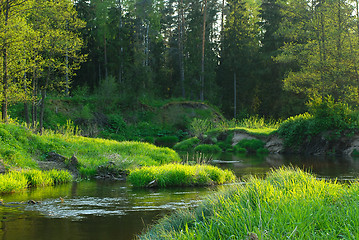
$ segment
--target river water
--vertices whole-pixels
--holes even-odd
[[[0,206],[0,239],[5,240],[21,239],[32,240],[50,239],[55,240],[59,239],[84,240],[97,239],[134,239],[136,235],[145,230],[162,217],[180,208],[197,206],[205,196],[226,186],[195,188],[149,189],[142,190],[132,188],[129,183],[104,181],[84,181],[75,183],[52,187],[33,189],[20,193],[0,196],[4,200],[5,206]],[[241,180],[252,174],[262,178],[272,168],[283,166],[297,166],[315,174],[320,178],[335,179],[346,181],[359,178],[359,159],[331,157],[322,158],[297,156],[269,155],[264,157],[252,156],[240,156],[224,154],[215,158],[217,166],[232,169]],[[29,200],[37,201],[37,204],[27,204]],[[224,163],[223,160],[233,161]]]

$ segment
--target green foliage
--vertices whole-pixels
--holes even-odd
[[[224,142],[219,142],[215,144],[221,148],[223,152],[226,152],[233,151],[232,145],[230,143]]]
[[[174,145],[173,149],[180,151],[189,151],[193,149],[201,141],[196,137],[192,137],[194,138],[187,139]]]
[[[0,176],[0,194],[3,193],[17,192],[25,189],[29,187],[48,186],[64,183],[70,182],[72,181],[72,177],[70,173],[66,171],[50,170],[51,171],[28,170],[22,170],[20,171],[11,171],[7,173]]]
[[[260,148],[256,150],[257,155],[265,155],[269,154],[269,150],[265,148]]]
[[[230,187],[209,197],[199,207],[179,210],[170,216],[163,219],[146,233],[138,238],[142,240],[147,239],[230,239],[234,236],[239,239],[249,239],[252,235],[257,239],[286,239],[294,237],[296,239],[335,239],[339,236],[350,239],[359,235],[359,221],[357,217],[359,210],[359,183],[353,183],[349,186],[323,180],[319,180],[315,177],[298,169],[290,169],[283,168],[270,172],[265,180],[251,178],[244,184]]]
[[[314,98],[308,103],[309,111],[313,116],[315,121],[314,125],[318,128],[311,131],[314,133],[318,133],[322,131],[335,129],[344,130],[348,129],[352,127],[352,122],[351,115],[352,111],[347,104],[342,102],[336,101],[330,96],[324,97],[318,97]]]
[[[235,145],[235,149],[245,148],[248,152],[255,152],[259,149],[264,148],[265,143],[263,141],[256,139],[244,139],[240,141]]]
[[[195,152],[210,153],[218,153],[222,151],[222,149],[217,145],[205,144],[201,144],[197,146],[194,149]]]
[[[190,130],[193,135],[197,137],[199,137],[203,135],[208,131],[212,129],[213,129],[213,125],[211,121],[207,119],[200,119],[194,118],[191,123]]]
[[[332,135],[328,137],[336,137],[333,135],[341,134],[345,131],[357,128],[357,117],[353,111],[344,103],[334,101],[332,97],[329,96],[324,98],[320,97],[314,98],[308,103],[310,114],[307,113],[288,118],[287,120],[283,122],[278,130],[280,136],[284,137],[286,146],[297,146],[304,142],[308,138],[323,133],[330,130]]]
[[[285,139],[285,144],[288,146],[294,146],[302,143],[305,139],[309,130],[309,124],[308,124],[313,118],[313,116],[308,113],[304,113],[293,117],[291,117],[284,121],[281,125],[278,130],[279,135]]]
[[[147,167],[135,170],[131,172],[129,176],[129,180],[133,186],[138,187],[146,187],[150,182],[155,181],[158,187],[191,186],[203,186],[217,184],[222,184],[228,182],[233,182],[235,178],[234,174],[228,170],[223,170],[213,166],[207,165],[194,165],[194,166],[175,164],[166,165],[157,167]]]
[[[249,151],[245,148],[238,145],[236,145],[233,147],[233,151],[236,153],[244,154],[248,152]]]
[[[162,136],[164,137],[159,137],[155,139],[155,143],[157,146],[168,147],[172,148],[179,140],[180,139],[176,136]]]

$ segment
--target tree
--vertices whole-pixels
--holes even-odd
[[[327,1],[320,0],[304,2],[301,6],[292,6],[288,4],[283,10],[285,14],[291,12],[293,17],[287,20],[291,22],[291,31],[286,23],[282,25],[283,34],[290,39],[282,49],[283,53],[276,58],[277,62],[285,63],[296,62],[297,66],[289,71],[284,81],[284,88],[295,93],[303,94],[309,99],[316,96],[323,97],[330,95],[337,101],[342,101],[353,104],[358,104],[358,74],[356,66],[359,59],[356,53],[358,46],[355,40],[358,33],[353,20],[353,6],[350,2],[343,0],[337,0]]]
[[[243,111],[246,107],[251,108],[255,111],[256,105],[254,91],[256,88],[256,62],[259,45],[259,28],[257,24],[258,18],[258,10],[256,5],[249,9],[249,3],[244,1],[232,1],[228,1],[229,9],[224,26],[223,39],[221,46],[221,53],[218,77],[219,84],[222,88],[222,103],[225,107],[225,112],[229,113],[230,112],[237,113],[237,109],[234,106],[236,102],[240,103],[239,107]]]

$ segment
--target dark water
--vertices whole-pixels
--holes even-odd
[[[136,234],[140,233],[166,214],[170,213],[174,210],[185,207],[198,205],[205,196],[217,190],[217,188],[152,189],[142,190],[134,189],[126,183],[97,181],[91,182],[83,182],[53,187],[34,189],[22,193],[0,196],[7,205],[0,207],[0,239],[6,240],[19,239],[33,240],[48,239],[75,239],[134,239]],[[230,168],[242,179],[249,175],[255,175],[262,177],[272,168],[276,168],[285,165],[297,166],[308,170],[322,178],[337,178],[341,180],[351,180],[359,178],[359,161],[351,158],[324,158],[272,155],[264,157],[248,157],[229,155],[216,156],[216,159],[234,161],[230,163],[218,163],[217,165],[223,168]],[[39,204],[31,205],[25,203],[30,199],[41,202]]]

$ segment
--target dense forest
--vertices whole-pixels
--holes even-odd
[[[6,122],[8,106],[15,103],[24,103],[26,119],[37,122],[37,114],[42,127],[44,100],[48,92],[57,91],[64,95],[89,94],[102,91],[106,94],[132,102],[147,98],[157,98],[161,99],[176,98],[205,101],[218,106],[227,117],[242,117],[249,114],[278,118],[282,118],[304,112],[306,108],[305,103],[311,99],[330,95],[333,99],[354,106],[358,103],[359,67],[359,0],[201,0],[197,1],[179,0],[61,0],[0,0],[0,63],[2,118]]]

